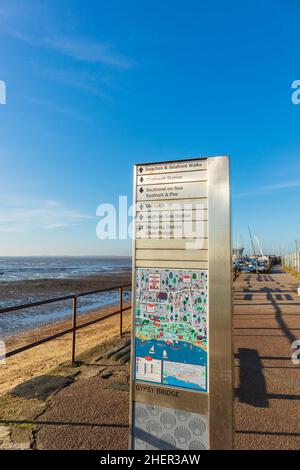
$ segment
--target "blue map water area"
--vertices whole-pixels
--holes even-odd
[[[207,352],[200,348],[186,342],[180,341],[178,343],[168,344],[164,341],[160,340],[149,340],[143,341],[137,337],[135,340],[135,353],[136,357],[144,357],[149,356],[155,359],[164,360],[172,362],[186,363],[190,364],[206,366],[207,364]],[[154,352],[150,352],[151,347],[154,347]],[[166,354],[162,355],[165,350]]]
[[[163,383],[164,385],[168,385],[170,386],[186,388],[194,390],[206,392],[207,390],[207,386],[206,384],[206,388],[203,388],[198,385],[191,382],[187,382],[179,380],[172,376],[169,376],[164,378]]]

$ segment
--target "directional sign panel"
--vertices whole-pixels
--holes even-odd
[[[205,181],[193,182],[174,183],[168,184],[156,184],[144,185],[138,186],[137,191],[137,201],[170,200],[186,198],[202,198],[207,197],[207,184]]]
[[[136,226],[136,238],[153,239],[153,240],[162,238],[173,239],[196,238],[203,238],[207,237],[207,221],[201,220],[191,220],[190,217],[184,218],[179,221],[175,220],[165,221],[162,220],[157,222],[147,221],[143,222],[137,221]]]
[[[172,162],[156,163],[144,165],[138,165],[136,168],[136,175],[155,174],[160,174],[178,172],[189,172],[197,170],[207,170],[207,163],[206,159],[200,159],[198,160],[189,160],[178,162]]]
[[[142,175],[137,177],[137,185],[140,186],[151,184],[159,184],[178,183],[198,181],[207,181],[207,171],[204,170],[200,171],[195,171],[170,173],[154,174],[149,175],[149,174]]]
[[[199,199],[181,199],[169,200],[147,201],[148,202],[141,201],[136,204],[136,211],[145,212],[167,211],[190,210],[204,210],[208,208],[207,197]]]
[[[131,426],[131,449],[191,450],[220,448],[229,449],[232,444],[232,383],[231,370],[232,362],[231,339],[231,260],[228,157],[210,158],[136,165],[134,170],[135,234],[133,257],[133,284],[131,402],[130,420]]]

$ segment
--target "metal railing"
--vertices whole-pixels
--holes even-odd
[[[119,332],[121,339],[123,334],[123,313],[132,308],[131,305],[124,308],[123,305],[123,290],[131,288],[131,284],[124,285],[75,294],[43,300],[31,303],[24,304],[3,308],[0,309],[0,314],[8,313],[49,304],[60,302],[68,300],[72,300],[72,327],[58,332],[52,335],[30,343],[13,350],[6,352],[6,358],[10,357],[30,349],[68,334],[72,333],[71,358],[72,365],[76,365],[76,332],[80,329],[84,328],[105,320],[111,317],[119,314]],[[115,291],[118,290],[119,295],[119,299],[118,303],[119,307],[117,311],[110,312],[92,320],[83,323],[77,324],[77,300],[81,297],[107,292]]]

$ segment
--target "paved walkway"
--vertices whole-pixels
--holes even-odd
[[[300,339],[300,298],[295,294],[299,283],[290,275],[277,269],[270,275],[241,275],[234,283],[234,337],[235,359],[235,449],[300,449],[300,365],[294,365],[291,360],[293,340]],[[119,359],[119,352],[114,356],[107,356],[107,346],[101,346],[99,350],[95,349],[87,356],[79,369],[73,369],[63,365],[55,374],[73,376],[73,382],[46,402],[37,397],[30,399],[26,396],[0,396],[0,442],[6,448],[69,449],[126,449],[128,436],[129,370],[128,362],[129,354],[125,347],[125,360]],[[108,346],[119,348],[119,338]],[[13,426],[8,429],[7,425],[25,423],[28,427]]]
[[[126,334],[122,340],[117,336],[106,343],[100,343],[98,347],[92,349],[79,357],[81,363],[75,369],[67,362],[50,371],[45,375],[31,379],[13,389],[10,394],[0,396],[0,449],[26,449],[69,450],[73,449],[100,450],[128,450],[129,380],[130,339]]]
[[[235,447],[239,449],[300,449],[300,365],[293,365],[291,358],[293,341],[300,339],[300,299],[297,295],[296,289],[300,285],[295,278],[276,267],[270,275],[243,274],[234,283],[234,337],[236,386],[235,391]]]

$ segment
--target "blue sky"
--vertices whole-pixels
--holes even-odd
[[[233,221],[237,220],[239,233],[244,244],[249,247],[247,228],[249,223],[267,251],[292,249],[294,238],[300,238],[299,204],[300,200],[300,107],[291,103],[292,82],[300,78],[300,5],[298,0],[253,0],[249,2],[234,0],[161,1],[41,0],[0,0],[0,79],[7,83],[7,104],[0,107],[0,255],[79,254],[130,254],[131,241],[99,241],[96,236],[96,208],[101,203],[117,203],[119,194],[132,198],[132,165],[137,162],[169,160],[200,156],[229,154],[231,158]]]

